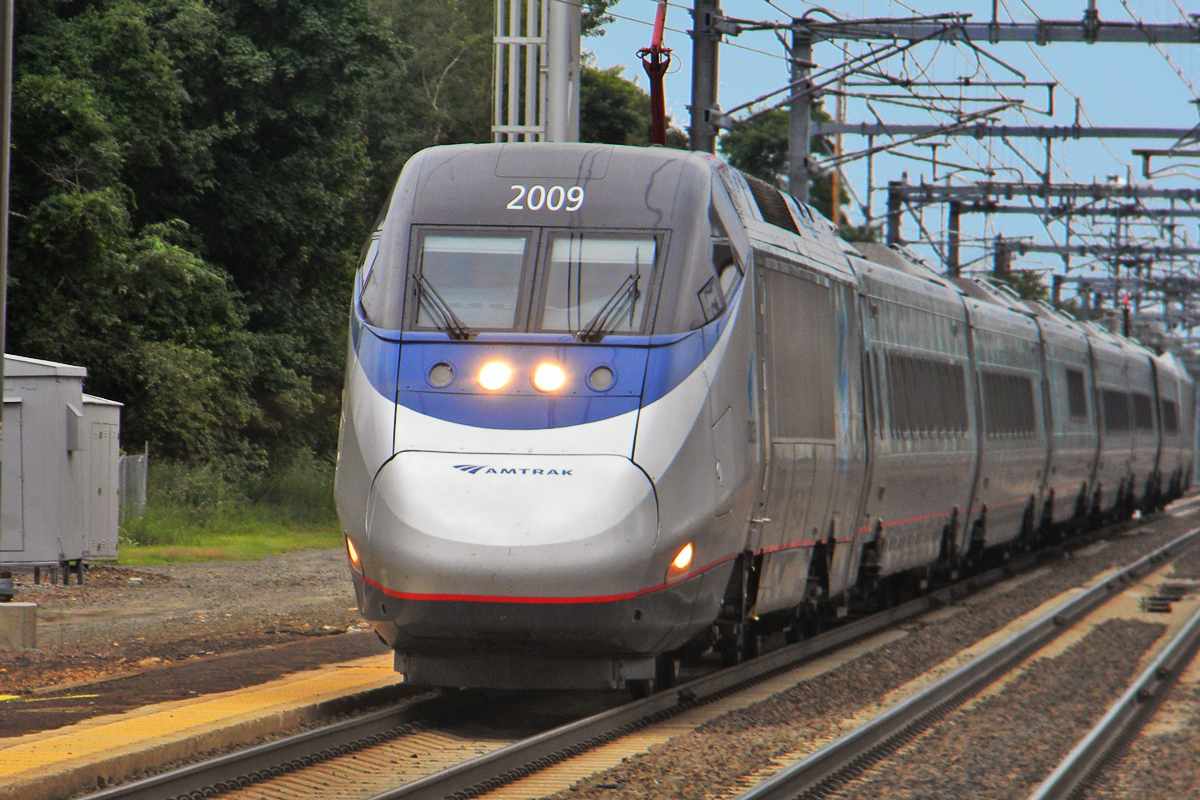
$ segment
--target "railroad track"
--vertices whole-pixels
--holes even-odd
[[[1033,655],[1130,586],[1200,540],[1200,528],[1186,534],[1062,604],[953,671],[823,747],[799,759],[738,796],[736,800],[789,800],[852,795],[855,782],[869,780],[881,763],[1014,670]],[[1181,664],[1186,664],[1200,645],[1200,614],[1199,610],[1097,725],[1030,798],[1067,798],[1108,754],[1115,743],[1128,737],[1149,710],[1146,698],[1160,695],[1169,677],[1177,674]]]
[[[1029,796],[1029,800],[1066,800],[1091,783],[1102,769],[1110,764],[1121,751],[1156,713],[1180,674],[1192,662],[1200,648],[1200,607],[1192,611],[1189,619],[1102,718],[1059,764],[1052,774]]]
[[[472,797],[521,778],[597,746],[725,696],[872,635],[929,610],[946,605],[1056,557],[1055,548],[1013,560],[1009,564],[794,645],[788,645],[753,660],[696,679],[675,688],[508,744],[490,742],[490,751],[477,755],[460,749],[461,762],[382,792],[360,792],[359,797],[441,799],[451,797]],[[390,757],[371,755],[383,747],[412,744],[419,736],[439,736],[439,728],[464,720],[452,694],[417,698],[391,708],[89,795],[85,800],[152,799],[211,796],[228,792],[235,796],[248,787],[256,787],[248,796],[265,796],[268,781],[288,780],[312,769],[324,769],[342,781],[356,763],[377,773]],[[1126,569],[1129,576],[1164,560],[1200,528]],[[1079,608],[1074,603],[1041,628],[1057,628]],[[1106,597],[1123,578],[1113,578],[1084,597]],[[972,662],[958,671],[984,675],[983,668]]]

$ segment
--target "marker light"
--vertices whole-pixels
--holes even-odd
[[[359,556],[356,549],[350,539],[346,536],[345,540],[349,559],[352,567],[361,574],[362,568]]]
[[[601,392],[610,389],[615,382],[615,374],[611,368],[607,366],[598,366],[590,374],[588,378],[588,385],[595,391]]]
[[[543,392],[552,392],[558,390],[565,384],[566,378],[564,370],[556,364],[547,362],[539,365],[535,370],[532,381],[535,388]]]
[[[669,566],[666,575],[666,580],[669,582],[685,576],[690,569],[693,561],[694,551],[694,546],[690,541],[681,548]]]
[[[512,369],[505,363],[498,361],[493,361],[485,364],[478,373],[477,380],[480,386],[486,390],[491,391],[499,390],[509,383],[512,375]]]

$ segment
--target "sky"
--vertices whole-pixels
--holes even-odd
[[[1032,81],[1055,81],[1053,115],[1049,113],[1045,88],[1003,89],[1010,96],[1024,99],[1025,109],[1005,112],[998,118],[1010,125],[1073,125],[1078,97],[1082,125],[1193,128],[1199,121],[1193,83],[1200,84],[1200,44],[1155,48],[1149,45],[1117,43],[1086,44],[1058,42],[1044,46],[1010,43],[982,46],[990,58],[980,57],[962,45],[929,42],[914,48],[905,64],[898,57],[884,63],[889,73],[944,81],[985,74],[994,80],[1017,80],[1016,70]],[[1128,181],[1161,187],[1199,187],[1200,159],[1191,167],[1185,162],[1150,181],[1141,175],[1141,160],[1130,153],[1133,148],[1167,148],[1171,141],[1112,139],[1053,143],[1055,182]],[[719,106],[726,110],[788,83],[783,46],[770,31],[725,38],[720,51]],[[995,180],[1038,181],[1046,156],[1043,142],[1013,140],[1015,150],[998,141],[978,143],[961,137],[928,139],[949,144],[938,149],[938,180],[946,182],[948,160],[961,167],[996,170]],[[626,76],[647,85],[635,51],[649,44],[655,0],[622,0],[609,10],[617,17],[602,36],[583,39],[583,50],[593,52],[598,66],[626,65]],[[1065,230],[1061,224],[1046,226],[1033,215],[964,216],[962,262],[971,269],[991,268],[989,252],[975,243],[999,234],[1048,244],[1064,242]],[[677,60],[666,80],[667,108],[677,126],[688,127],[691,71],[690,4],[669,5],[665,42]],[[992,1],[947,3],[835,0],[821,7],[841,18],[904,17],[917,13],[964,12],[983,23],[991,19]],[[1177,24],[1200,6],[1195,0],[1097,0],[1101,20]],[[871,208],[876,219],[884,212],[887,180],[931,181],[932,164],[883,154],[875,157]],[[1000,21],[1080,20],[1087,1],[1057,2],[996,0]],[[759,0],[721,0],[724,15],[748,20],[783,21],[815,7],[806,3]],[[859,204],[867,201],[866,159],[847,164],[844,174],[858,200],[851,202],[851,220],[862,222]],[[875,103],[874,109],[885,122],[928,124],[936,119],[926,110]],[[1063,272],[1066,266],[1057,254],[1018,255],[1013,267]],[[817,68],[838,66],[847,56],[834,44],[818,44],[813,51]],[[1109,235],[1112,225],[1075,222],[1072,243]],[[944,229],[944,207],[924,210],[924,228],[937,240]],[[848,98],[845,117],[848,122],[875,121],[863,100]],[[1077,255],[1071,262],[1071,275],[1094,274],[1099,265]],[[962,171],[948,179],[956,185],[984,179],[982,172]],[[1192,218],[1176,233],[1200,244],[1200,232]],[[842,150],[849,152],[866,148],[863,136],[845,136]],[[914,218],[906,218],[904,237],[915,240],[922,234]],[[919,245],[914,248],[935,266],[940,266],[935,249]],[[1161,227],[1146,225],[1137,230],[1146,238],[1162,237]],[[927,159],[931,148],[910,146],[904,151]],[[861,44],[843,43],[851,55],[860,52]],[[832,96],[825,108],[835,110]],[[990,107],[975,103],[967,109]]]

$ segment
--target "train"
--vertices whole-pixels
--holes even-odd
[[[755,655],[767,634],[796,640],[867,602],[879,603],[1096,524],[1159,508],[1191,486],[1195,456],[1195,385],[1180,360],[981,278],[947,278],[895,247],[844,241],[815,209],[705,153],[579,143],[442,145],[415,154],[404,167],[360,259],[354,285],[336,476],[336,498],[358,610],[395,654],[395,668],[411,685],[516,689],[628,689],[638,694],[673,684],[682,656],[715,652],[728,664]]]

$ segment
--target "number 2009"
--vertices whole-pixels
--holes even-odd
[[[576,211],[583,205],[585,194],[583,187],[573,186],[566,188],[559,186],[546,187],[541,185],[527,186],[515,183],[509,188],[518,193],[505,207],[509,210],[540,210],[544,208],[553,211],[564,209],[568,211]]]

